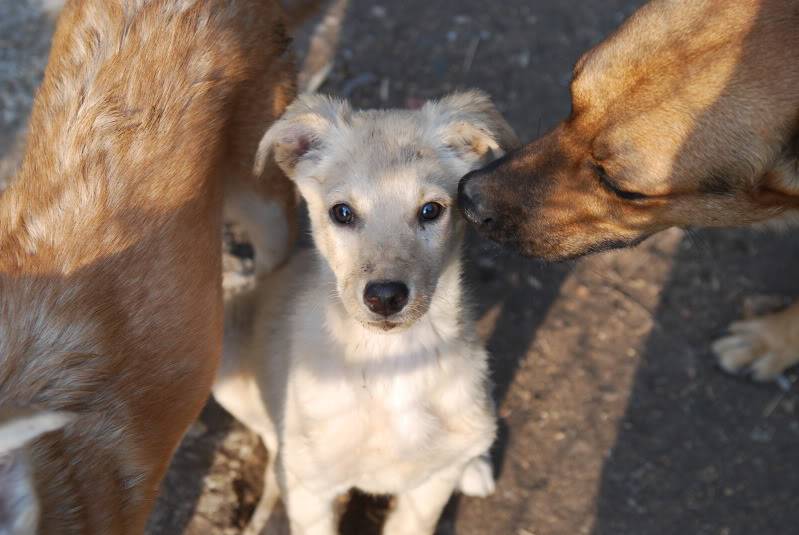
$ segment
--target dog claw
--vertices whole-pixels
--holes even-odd
[[[737,321],[730,326],[730,334],[716,341],[712,346],[713,351],[717,357],[719,366],[726,372],[738,375],[747,375],[757,382],[776,381],[783,390],[789,390],[792,385],[790,381],[782,372],[799,361],[794,354],[796,350],[793,330],[796,324],[779,315],[772,315],[749,321]]]
[[[731,335],[717,341],[713,344],[712,348],[717,357],[719,366],[728,373],[746,375],[750,374],[758,355],[749,340],[742,336],[738,335]]]
[[[476,458],[469,462],[462,475],[459,485],[459,489],[465,496],[480,497],[486,497],[494,493],[495,489],[495,481],[493,475],[493,469],[489,457],[485,455]]]

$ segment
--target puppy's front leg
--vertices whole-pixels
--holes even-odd
[[[275,505],[280,497],[280,492],[278,480],[275,472],[276,468],[275,456],[276,448],[271,445],[268,441],[263,440],[267,448],[269,457],[264,476],[264,486],[262,495],[246,529],[242,533],[242,535],[259,535],[263,533],[267,525]]]
[[[336,497],[335,493],[323,494],[312,491],[297,481],[288,483],[283,490],[283,496],[290,522],[292,535],[337,535],[337,530],[334,503]]]
[[[718,357],[721,367],[728,372],[737,373],[746,370],[750,371],[754,379],[761,381],[773,380],[789,367],[799,363],[799,301],[784,311],[752,320],[733,323],[730,327],[730,335],[715,342],[713,348]]]
[[[397,496],[395,509],[388,518],[383,531],[384,535],[432,535],[443,510],[455,489],[463,471],[463,467],[459,466],[455,468],[451,468],[434,475],[420,486]]]

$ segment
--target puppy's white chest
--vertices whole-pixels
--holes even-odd
[[[306,466],[309,472],[322,473],[333,485],[356,486],[366,491],[381,493],[399,492],[417,485],[432,473],[453,462],[476,438],[470,430],[452,431],[459,426],[452,424],[457,415],[447,413],[432,399],[429,390],[400,380],[383,382],[356,381],[324,386],[317,384],[312,390],[308,384],[294,392],[302,393],[294,407],[297,420],[291,428],[302,435],[301,441],[307,449]],[[307,397],[307,392],[316,392],[312,400]]]

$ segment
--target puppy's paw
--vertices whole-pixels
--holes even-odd
[[[495,481],[493,475],[493,470],[490,459],[486,454],[473,459],[468,463],[463,472],[459,484],[459,491],[465,495],[476,497],[487,497],[494,493],[495,489]]]
[[[731,373],[749,372],[756,381],[768,381],[776,379],[787,369],[799,362],[799,306],[795,305],[783,312],[748,321],[740,321],[732,324],[729,329],[730,335],[714,342],[713,349],[723,370]]]

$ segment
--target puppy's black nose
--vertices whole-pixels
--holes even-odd
[[[368,308],[373,312],[387,317],[397,313],[405,307],[408,301],[409,291],[407,285],[401,282],[393,281],[368,282],[364,291],[364,301]]]
[[[482,193],[480,192],[479,181],[474,179],[480,176],[480,171],[473,171],[462,178],[459,184],[458,191],[458,205],[467,220],[482,230],[489,230],[495,226],[496,218],[491,209],[484,200]]]

